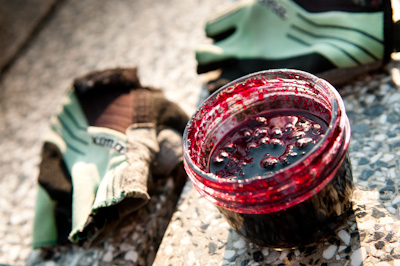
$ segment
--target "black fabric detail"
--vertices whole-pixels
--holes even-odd
[[[225,39],[232,35],[236,30],[237,29],[233,27],[214,35],[207,34],[209,35],[206,35],[214,40],[214,42],[217,42]]]
[[[71,176],[62,158],[62,155],[57,146],[51,143],[45,142],[42,151],[42,159],[41,163],[39,167],[40,171],[39,176],[39,183],[48,193],[52,199],[59,202],[63,204],[72,202],[72,185]]]
[[[393,33],[394,39],[393,40],[394,52],[400,52],[400,21],[397,21],[394,25],[393,29]]]
[[[128,90],[132,88],[136,88],[141,87],[137,74],[137,68],[116,68],[114,69],[109,69],[101,71],[95,71],[78,78],[74,79],[74,87],[78,95],[85,93],[92,92],[94,89],[96,93],[103,90]]]
[[[383,6],[382,1],[348,0],[294,0],[294,2],[309,12],[321,12],[334,11],[357,12],[371,12],[382,11]]]
[[[394,49],[394,43],[393,41],[395,32],[394,31],[393,15],[392,11],[391,0],[383,0],[384,22],[384,46],[385,48],[383,60],[384,64],[388,63],[391,59],[391,54],[393,53]]]
[[[135,123],[154,123],[158,126],[167,126],[177,130],[183,134],[184,129],[188,120],[186,113],[176,104],[166,99],[162,91],[158,89],[150,87],[142,87],[136,73],[136,68],[124,69],[118,68],[92,72],[75,80],[74,87],[81,106],[90,125],[108,127],[124,133],[127,127]]]
[[[42,160],[39,167],[40,171],[38,179],[39,183],[46,191],[53,200],[57,202],[54,212],[57,228],[58,244],[64,244],[68,242],[68,236],[72,226],[71,216],[72,218],[72,192],[73,190],[71,177],[63,160],[62,155],[58,148],[54,144],[46,142],[43,146],[42,153]]]
[[[374,36],[367,32],[362,31],[351,27],[352,25],[350,24],[346,27],[336,25],[322,24],[318,24],[309,19],[301,14],[297,14],[298,17],[304,21],[316,27],[325,28],[334,28],[349,31],[357,32],[361,34],[378,42],[382,43],[382,41]]]
[[[319,54],[310,54],[302,56],[293,57],[286,59],[278,59],[274,60],[270,59],[230,59],[205,65],[199,65],[197,70],[199,74],[214,70],[221,68],[223,69],[221,76],[221,78],[232,80],[251,73],[268,69],[289,68],[301,70],[316,74],[319,73],[334,69],[336,68],[331,62]]]

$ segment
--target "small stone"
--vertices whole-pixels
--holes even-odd
[[[259,262],[263,261],[264,259],[264,257],[261,251],[257,251],[253,253],[253,257],[254,261]]]
[[[113,255],[112,251],[107,251],[104,255],[102,259],[103,261],[107,262],[111,262],[113,259]]]
[[[174,250],[172,246],[168,245],[170,246],[165,247],[164,252],[167,256],[171,255],[172,254]]]
[[[338,232],[338,235],[341,240],[347,245],[351,244],[350,243],[351,238],[349,234],[346,231],[342,230]]]
[[[138,253],[136,251],[132,250],[131,250],[127,252],[124,257],[125,260],[128,260],[133,262],[136,263],[138,259]]]
[[[360,230],[364,230],[373,229],[376,223],[374,220],[368,220],[363,222],[362,222],[358,224],[359,231]],[[383,214],[383,218],[384,217],[384,213],[383,212],[379,212]],[[379,217],[375,217],[373,213],[372,215],[373,217],[377,218]]]
[[[337,247],[334,245],[330,245],[328,248],[323,251],[323,254],[322,254],[325,259],[330,259],[334,256],[336,251],[337,251]]]
[[[376,249],[380,249],[379,250],[383,248],[385,246],[385,242],[383,241],[379,241],[375,243],[375,244]]]
[[[396,214],[396,210],[397,211],[394,207],[387,207],[387,209],[390,213],[395,214]]]
[[[235,256],[236,252],[233,250],[225,250],[225,252],[223,258],[227,260],[229,260],[233,258]]]
[[[400,203],[400,195],[398,196],[397,196],[392,200],[392,204],[394,205]]]
[[[364,181],[368,180],[368,178],[374,174],[374,171],[372,170],[363,170],[363,171],[360,176],[359,179],[363,180]]]
[[[350,258],[351,260],[351,265],[354,266],[358,266],[362,265],[363,262],[367,255],[366,252],[365,248],[361,247],[353,252]]]
[[[351,246],[349,246],[345,248],[344,252],[346,253],[350,253],[352,249]]]
[[[388,242],[390,242],[392,239],[394,235],[394,233],[392,232],[390,232],[386,235],[385,240]]]
[[[233,243],[233,247],[237,249],[243,249],[245,247],[246,243],[244,239],[243,238],[239,238],[239,240]]]
[[[380,211],[375,208],[373,208],[372,213],[371,215],[375,218],[380,218],[385,217],[385,214],[381,211]]]
[[[44,262],[44,266],[57,266],[57,264],[53,261],[46,261],[48,262]]]
[[[377,104],[370,107],[371,108],[366,108],[364,112],[363,113],[367,116],[375,117],[379,117],[381,115],[385,112],[385,106],[381,104]]]
[[[386,262],[379,262],[375,265],[378,266],[390,266],[392,265]]]
[[[285,249],[286,250],[282,250],[282,251],[279,258],[280,261],[284,261],[288,256],[289,252],[289,250]]]
[[[213,253],[214,255],[217,248],[217,244],[213,243],[215,242],[210,242],[208,246],[208,253],[212,255]]]
[[[245,261],[244,259],[241,263],[241,266],[246,266],[249,262],[251,260],[247,259]]]
[[[360,159],[358,163],[358,165],[365,165],[369,163],[369,160],[364,157],[360,158]]]
[[[370,158],[369,162],[372,164],[376,162],[380,159],[383,154],[384,153],[380,152],[375,155],[371,157]]]
[[[373,240],[376,241],[384,237],[385,235],[385,233],[378,231],[377,230],[374,234]]]
[[[274,250],[273,252],[272,250],[266,259],[267,264],[268,263],[272,263],[274,262],[279,258],[280,254],[279,252]]]
[[[370,245],[367,247],[369,247],[369,251],[368,254],[369,252],[372,256],[376,256],[377,252],[375,245]]]
[[[301,254],[299,250],[297,248],[294,252],[295,256],[298,258],[300,255]]]
[[[386,154],[380,159],[385,162],[389,162],[396,157],[394,156],[396,155],[390,154]]]
[[[263,256],[265,257],[269,255],[269,248],[265,247],[262,249]]]

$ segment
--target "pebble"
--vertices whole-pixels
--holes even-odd
[[[223,258],[227,260],[229,260],[233,258],[236,254],[237,253],[233,250],[225,250]]]
[[[113,259],[113,252],[111,251],[107,251],[104,255],[102,259],[103,259],[103,261],[107,262],[111,262]]]
[[[379,262],[375,265],[378,266],[392,266],[392,265],[386,262]]]
[[[392,201],[393,206],[394,205],[400,203],[400,195],[396,196]]]
[[[246,243],[246,241],[241,237],[240,236],[239,240],[233,243],[233,247],[237,249],[241,249],[245,247]]]
[[[395,214],[396,214],[396,210],[397,211],[394,207],[388,207],[387,209],[390,213]]]
[[[125,260],[131,261],[135,263],[137,262],[138,258],[138,253],[136,251],[132,250],[131,250],[127,252],[124,257]]]
[[[266,263],[272,263],[276,261],[280,256],[280,253],[278,251],[272,250],[274,251],[271,251],[269,255],[266,259]]]
[[[323,255],[324,258],[329,260],[330,259],[334,256],[337,250],[337,246],[331,245],[329,247],[324,250],[322,255]]]
[[[354,251],[350,257],[351,261],[351,265],[354,266],[358,266],[362,264],[367,255],[366,252],[365,248],[361,247],[361,248]]]
[[[342,230],[338,232],[338,235],[341,240],[347,245],[351,244],[350,243],[351,237],[346,231]]]

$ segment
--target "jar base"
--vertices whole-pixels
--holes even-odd
[[[347,222],[353,211],[351,202],[353,183],[350,162],[348,156],[346,156],[334,178],[320,191],[308,199],[298,204],[283,210],[272,213],[256,214],[248,214],[236,212],[227,209],[217,205],[217,207],[228,223],[237,233],[252,242],[260,246],[272,248],[292,248],[303,247],[311,245],[333,236],[336,229]]]

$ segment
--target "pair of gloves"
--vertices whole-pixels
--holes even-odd
[[[149,201],[148,186],[152,175],[167,176],[175,171],[182,174],[182,135],[189,117],[176,104],[166,99],[161,90],[141,85],[137,76],[136,68],[124,69],[119,68],[93,72],[76,79],[67,94],[59,111],[51,120],[51,125],[43,146],[39,177],[39,185],[35,215],[33,238],[33,247],[46,247],[71,242],[89,245],[99,242],[113,227],[127,215],[142,207]]]
[[[198,47],[196,57],[198,64],[197,73],[201,74],[216,70],[220,71],[219,77],[208,82],[208,89],[211,93],[228,82],[251,73],[268,69],[285,68],[297,69],[312,73],[328,81],[335,86],[340,86],[362,74],[381,69],[389,62],[392,52],[400,50],[400,31],[398,22],[394,23],[392,16],[392,9],[390,0],[326,0],[322,1],[312,0],[242,0],[210,19],[205,26],[205,33],[214,43]]]

